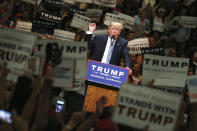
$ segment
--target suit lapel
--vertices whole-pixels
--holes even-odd
[[[102,38],[104,39],[100,42],[102,43],[98,43],[102,46],[99,47],[102,47],[101,52],[101,53],[103,57],[104,53],[107,43],[108,37],[108,35],[106,35]],[[101,59],[102,59],[102,58],[101,57]]]

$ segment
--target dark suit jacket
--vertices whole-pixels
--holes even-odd
[[[88,43],[88,47],[91,51],[90,55],[90,59],[93,60],[97,61],[101,61],[104,53],[108,38],[108,36],[107,34],[103,35],[96,35],[93,39],[91,34],[87,34],[85,39]],[[121,58],[123,58],[124,63],[126,67],[130,67],[130,57],[129,52],[127,47],[128,41],[125,39],[119,36],[117,40],[116,41],[112,54],[111,59],[109,63],[110,64],[119,66],[121,61]]]

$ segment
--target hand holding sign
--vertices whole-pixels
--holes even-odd
[[[1,80],[6,80],[8,74],[10,70],[7,68],[7,63],[5,61],[2,66],[0,71],[1,75]]]
[[[52,68],[50,65],[48,68],[48,71],[44,78],[44,87],[48,87],[48,88],[52,87],[53,81],[54,83],[54,78],[52,72]]]
[[[96,23],[93,23],[89,24],[89,31],[93,33],[96,28]]]
[[[71,127],[71,129],[76,127],[76,125],[77,125],[81,122],[85,120],[86,114],[86,112],[85,111],[81,111],[79,112],[74,112],[72,115],[70,120],[69,121],[67,125],[65,125],[62,131],[67,131],[69,126],[70,129]]]
[[[101,115],[103,111],[104,105],[104,103],[105,105],[107,101],[107,97],[103,96],[97,101],[96,102],[96,113],[98,113],[98,115]]]

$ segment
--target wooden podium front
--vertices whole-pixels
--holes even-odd
[[[111,106],[115,105],[118,94],[118,91],[104,88],[92,85],[88,85],[87,87],[85,99],[83,107],[83,110],[90,112],[95,112],[96,110],[96,101],[101,98],[100,97],[104,96],[107,97],[107,104],[106,102],[105,106]]]
[[[113,106],[115,105],[118,94],[118,91],[121,86],[122,81],[123,82],[127,82],[128,80],[129,69],[113,65],[107,64],[102,63],[97,61],[88,60],[87,68],[86,73],[86,93],[83,108],[83,110],[90,112],[95,112],[96,110],[96,101],[99,99],[103,96],[107,97],[107,101],[105,105],[103,106]]]

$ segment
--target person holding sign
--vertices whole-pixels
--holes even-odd
[[[121,59],[122,57],[125,65],[125,66],[129,68],[130,66],[130,57],[129,52],[127,47],[128,41],[125,39],[119,36],[123,27],[121,23],[116,22],[112,22],[109,24],[108,31],[107,29],[108,34],[95,35],[94,39],[93,37],[92,39],[92,35],[94,31],[96,28],[96,23],[91,23],[89,26],[89,31],[86,32],[86,37],[85,39],[88,43],[88,47],[90,50],[90,59],[97,61],[101,61],[103,63],[110,64],[118,66],[120,66]]]

